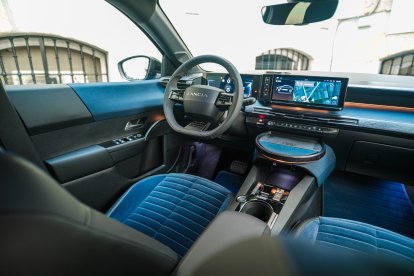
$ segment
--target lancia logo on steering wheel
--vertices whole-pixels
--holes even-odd
[[[188,96],[192,96],[201,97],[208,98],[208,95],[206,93],[198,92],[186,92],[187,97]]]

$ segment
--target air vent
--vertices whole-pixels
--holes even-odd
[[[192,85],[193,82],[192,81],[188,81],[180,80],[177,84],[177,88],[180,89],[184,90],[188,87]]]
[[[193,80],[190,80],[180,79],[177,84],[177,88],[180,89],[185,90],[185,89],[193,84]],[[170,79],[170,77],[164,77],[160,79],[160,84],[164,87],[166,87]]]
[[[253,109],[255,113],[269,114],[271,111],[271,109],[261,108],[257,107],[253,107],[255,108]]]
[[[161,85],[164,87],[166,87],[170,79],[169,77],[162,77],[161,79],[160,77],[160,81],[159,79]]]

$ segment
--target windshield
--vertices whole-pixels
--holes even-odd
[[[261,16],[262,6],[288,2],[279,0],[249,0],[243,1],[229,0],[225,1],[221,0],[198,1],[190,0],[160,0],[160,5],[194,56],[204,54],[213,54],[222,56],[228,59],[241,71],[260,69],[271,70],[305,70],[400,75],[414,75],[413,63],[414,43],[414,21],[410,19],[414,2],[410,0],[340,0],[337,10],[333,18],[322,22],[301,26],[276,26],[263,23]],[[209,71],[215,68],[204,67]]]

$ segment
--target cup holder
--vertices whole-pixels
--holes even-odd
[[[255,201],[250,201],[246,202],[240,210],[241,213],[245,213],[253,216],[265,222],[268,222],[271,217],[273,210],[272,206],[266,202],[262,201],[254,200]]]

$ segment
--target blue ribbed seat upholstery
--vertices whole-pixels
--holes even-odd
[[[148,177],[138,182],[129,189],[108,212],[107,215],[129,226],[158,240],[173,249],[179,256],[183,256],[216,215],[227,207],[231,201],[232,197],[231,192],[218,184],[208,180],[195,176],[183,174],[167,174]]]
[[[385,255],[399,257],[403,257],[414,260],[414,240],[393,232],[374,226],[364,223],[344,219],[324,217],[319,217],[304,222],[296,231],[296,237],[301,240],[305,241],[309,241],[317,245],[343,250],[348,250],[365,253],[373,255]]]

